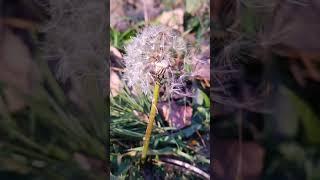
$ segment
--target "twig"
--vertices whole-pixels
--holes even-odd
[[[125,148],[129,149],[130,147],[127,145],[118,140],[115,139],[114,141]]]
[[[206,179],[210,179],[210,175],[209,174],[194,166],[190,164],[179,160],[167,158],[161,158],[161,161],[158,162],[161,162],[171,164],[181,167],[182,167],[199,175],[200,175]]]
[[[205,142],[198,130],[196,132],[199,137],[200,138],[202,143],[205,148],[206,146]]]
[[[123,72],[126,71],[122,68],[115,67],[111,67],[111,69],[115,71]]]
[[[143,0],[143,5],[144,15],[145,25],[149,25],[149,18],[146,4],[145,0]]]
[[[31,21],[18,18],[13,18],[9,17],[11,18],[0,18],[0,24],[7,25],[5,26],[10,26],[15,28],[31,30],[31,31],[35,31],[37,28],[37,24],[35,22]]]

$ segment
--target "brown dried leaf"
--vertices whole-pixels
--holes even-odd
[[[74,152],[73,158],[79,165],[79,166],[85,170],[89,170],[97,172],[102,174],[105,168],[104,166],[104,162],[102,160],[93,158],[77,152],[75,154]]]
[[[11,111],[16,111],[26,106],[26,103],[23,99],[22,93],[31,94],[34,86],[37,80],[37,74],[38,72],[33,61],[30,53],[28,49],[21,39],[19,38],[10,31],[4,28],[3,38],[0,45],[1,52],[0,57],[1,58],[0,65],[0,81],[7,84],[5,91],[5,97],[8,103],[8,109]]]
[[[110,16],[111,14],[110,21],[111,27],[112,27],[120,31],[123,31],[127,29],[131,24],[131,23],[135,23],[139,21],[144,20],[145,16],[146,15],[149,20],[151,20],[158,16],[161,12],[163,8],[162,7],[159,0],[125,0],[119,1],[115,0],[111,0],[110,3]],[[146,10],[145,12],[144,10],[144,6]]]
[[[295,50],[299,52],[303,52],[307,54],[313,54],[318,57],[320,56],[320,43],[316,37],[319,37],[320,29],[320,25],[318,21],[320,6],[315,3],[318,0],[312,0],[309,2],[301,2],[301,5],[287,1],[281,1],[277,10],[274,17],[274,21],[272,25],[272,29],[269,34],[269,39],[271,44],[276,45],[281,45],[282,49],[286,51],[290,49]]]
[[[110,46],[110,54],[111,66],[113,67],[122,68],[124,67],[123,62],[123,57],[120,51],[116,48],[112,46]]]
[[[161,24],[166,25],[175,29],[180,30],[178,31],[183,32],[183,26],[184,18],[183,20],[184,14],[184,10],[180,8],[179,8],[172,11],[163,12],[157,19]]]
[[[306,70],[308,76],[309,76],[316,81],[320,81],[320,73],[316,66],[315,61],[319,61],[320,55],[320,43],[318,39],[320,32],[320,25],[318,21],[320,6],[317,0],[312,0],[307,2],[293,3],[289,1],[279,1],[277,9],[273,18],[274,20],[271,26],[271,30],[267,34],[266,42],[270,47],[272,51],[282,56],[286,56],[290,59],[298,59],[302,60]],[[303,78],[299,77],[298,76],[297,81],[301,83]]]
[[[141,121],[143,121],[147,123],[149,122],[149,119],[147,115],[141,112],[139,112],[135,110],[133,110],[134,115],[138,117]]]
[[[161,115],[164,119],[164,120],[168,122],[170,126],[179,129],[183,128],[191,124],[192,110],[193,112],[192,107],[183,105],[179,105],[174,102],[171,102],[170,107],[168,103],[159,103],[158,105],[158,109]]]
[[[196,35],[193,31],[193,33],[189,33],[184,36],[184,39],[189,42],[192,43],[196,43],[197,38],[196,40]]]
[[[265,154],[265,150],[258,144],[254,142],[242,142],[242,162],[239,167],[239,153],[240,155],[239,146],[239,142],[236,140],[215,140],[213,145],[214,149],[215,158],[214,163],[213,170],[215,173],[215,179],[227,180],[232,179],[236,179],[237,173],[238,168],[241,167],[241,173],[242,178],[238,178],[240,179],[259,180],[263,169],[263,162]]]
[[[119,50],[116,48],[112,46],[110,46],[110,53],[116,57],[116,58],[120,59],[124,58],[123,57]]]
[[[110,88],[111,96],[113,97],[118,95],[122,87],[122,83],[120,79],[119,75],[112,70],[110,72]]]

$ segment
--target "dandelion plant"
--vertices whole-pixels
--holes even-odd
[[[147,27],[133,39],[131,43],[126,46],[126,55],[124,58],[126,69],[124,74],[124,78],[127,82],[128,86],[138,93],[142,93],[152,98],[152,104],[149,116],[149,120],[144,139],[141,161],[143,163],[146,159],[149,147],[150,139],[155,118],[157,111],[157,105],[160,91],[164,91],[162,96],[169,97],[174,94],[178,94],[183,92],[184,83],[183,79],[186,75],[186,64],[188,64],[187,45],[183,38],[181,37],[179,32],[166,26],[157,25],[159,26],[151,26]],[[151,96],[153,92],[153,97]]]

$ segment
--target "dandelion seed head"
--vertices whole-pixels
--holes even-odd
[[[163,85],[165,90],[165,95],[170,95],[173,93],[179,93],[183,86],[183,82],[180,77],[182,77],[187,73],[184,67],[187,64],[188,52],[187,44],[177,31],[165,26],[159,25],[157,26],[149,26],[142,30],[136,37],[132,39],[132,42],[125,47],[126,54],[124,57],[124,61],[126,66],[126,70],[124,74],[124,78],[127,82],[128,86],[134,88],[139,93],[143,93],[146,95],[152,95],[152,88],[157,80],[156,74],[162,71],[164,81]]]

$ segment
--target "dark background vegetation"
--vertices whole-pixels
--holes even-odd
[[[319,51],[320,45],[318,41],[320,29],[320,25],[318,20],[320,7],[318,1],[301,1],[285,0],[281,1],[275,0],[269,1],[241,0],[237,1],[227,0],[216,0],[211,2],[211,38],[211,55],[213,64],[211,74],[213,78],[211,93],[213,104],[213,119],[211,124],[213,147],[213,171],[215,179],[319,179],[319,97]]]
[[[0,20],[0,107],[0,179],[104,179],[109,176],[106,172],[106,147],[108,136],[106,124],[106,107],[105,78],[106,64],[106,56],[107,39],[101,37],[107,37],[107,21],[106,17],[107,5],[102,1],[84,1],[0,0],[1,15]],[[87,14],[90,8],[95,8],[93,13]],[[87,27],[88,18],[94,18]],[[89,30],[94,29],[94,34]],[[97,28],[102,26],[104,30]]]

